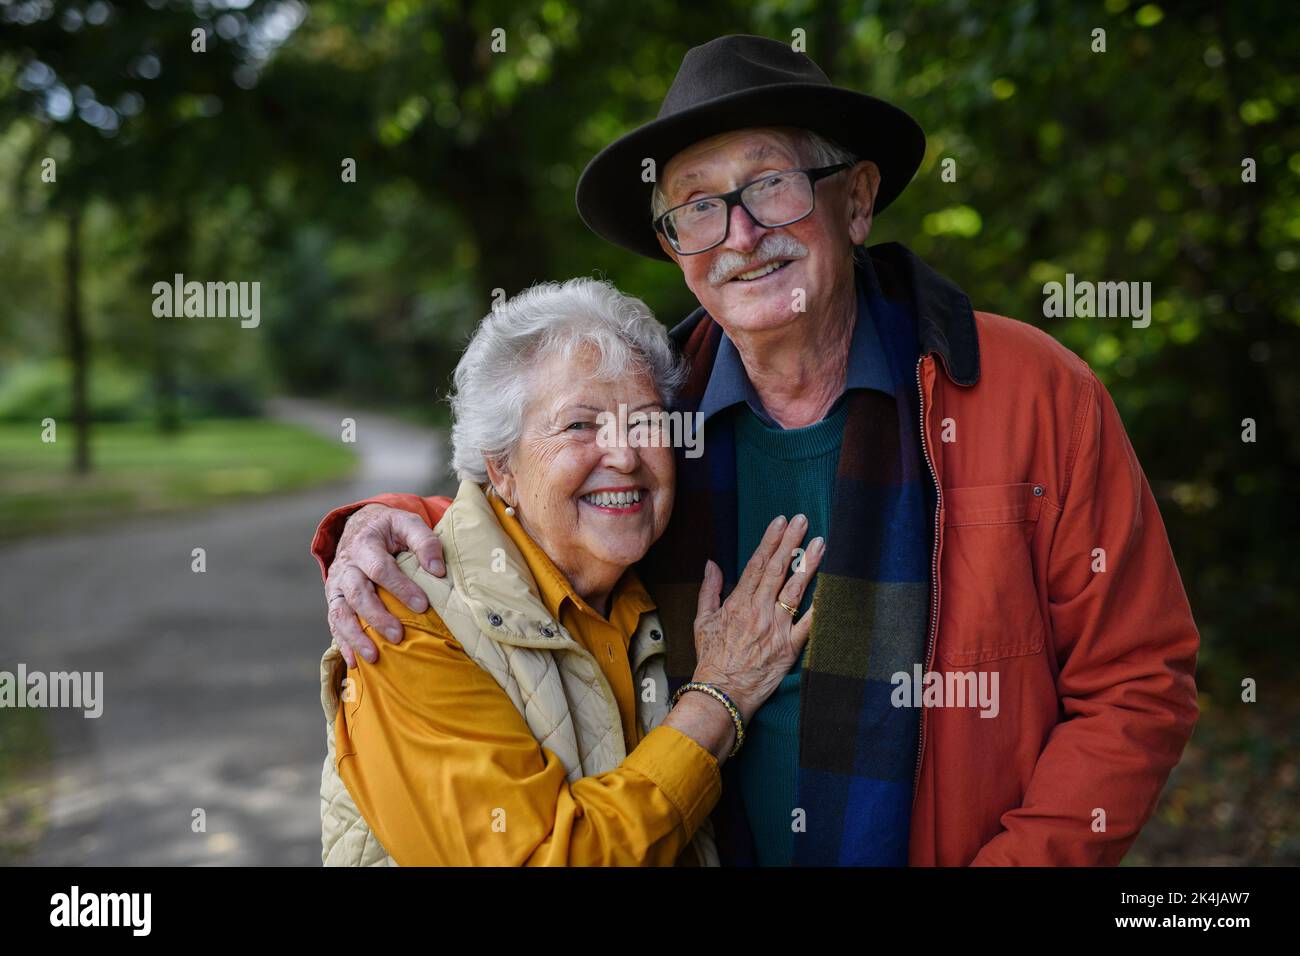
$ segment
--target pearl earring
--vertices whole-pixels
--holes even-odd
[[[507,516],[514,517],[516,514],[515,508],[507,504],[504,511]],[[497,497],[505,503],[505,499],[500,494],[493,484],[490,488],[491,493]]]

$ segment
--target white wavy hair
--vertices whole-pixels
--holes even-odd
[[[481,321],[454,372],[454,389],[449,398],[452,409],[452,466],[459,479],[483,483],[489,481],[484,460],[505,461],[517,448],[528,403],[535,398],[536,368],[545,360],[557,355],[572,361],[581,349],[592,348],[599,359],[594,374],[602,382],[648,372],[665,406],[670,403],[686,372],[675,354],[665,329],[642,300],[622,293],[608,281],[581,278],[537,284],[506,301]]]

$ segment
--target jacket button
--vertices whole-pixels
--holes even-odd
[[[1037,497],[1042,496],[1044,490],[1041,485],[1035,485],[1032,490],[1033,490],[1033,495]]]
[[[541,633],[544,637],[551,638],[555,636],[555,631],[550,626],[544,625],[541,628]]]
[[[492,627],[501,627],[503,623],[503,619],[502,616],[495,612],[489,612],[487,618]]]
[[[660,631],[656,630],[651,630],[650,634],[651,640],[658,641],[662,639],[662,635]]]

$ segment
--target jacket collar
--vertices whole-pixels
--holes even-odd
[[[471,481],[462,481],[456,497],[436,527],[443,546],[449,577],[454,588],[467,605],[480,629],[497,642],[536,647],[555,647],[573,642],[544,604],[526,560],[520,550],[501,526],[492,504],[478,485]]]
[[[871,264],[885,297],[903,299],[911,303],[916,313],[920,355],[935,354],[941,359],[947,375],[958,385],[969,386],[976,384],[980,376],[979,343],[973,311],[968,297],[952,282],[937,272],[902,244],[893,242],[855,250],[855,261]],[[711,318],[701,306],[670,332],[670,336],[679,349],[685,350],[688,342],[704,318]]]
[[[497,642],[520,646],[553,648],[578,645],[558,620],[560,604],[566,599],[580,600],[548,556],[519,529],[517,534],[502,526],[502,504],[487,497],[481,487],[472,481],[462,481],[457,496],[435,529],[442,542],[450,580],[481,631]],[[634,573],[618,583],[610,603],[631,600],[630,613],[638,614],[639,624],[633,629],[635,634],[657,632],[658,622],[653,602]],[[417,583],[428,580],[413,555],[400,563],[408,573],[418,574]],[[533,551],[537,560],[531,566],[522,549]],[[539,590],[538,577],[546,577]]]

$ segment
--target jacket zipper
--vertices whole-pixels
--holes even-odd
[[[938,569],[940,526],[940,516],[942,501],[942,491],[929,451],[926,424],[926,409],[921,374],[924,355],[917,361],[916,374],[919,400],[921,441],[925,460],[935,488],[936,498],[930,576],[931,584],[930,623],[926,649],[925,672],[930,670],[937,633],[939,606]],[[917,794],[924,750],[926,723],[925,707],[921,707],[919,734],[913,791],[913,802]]]

